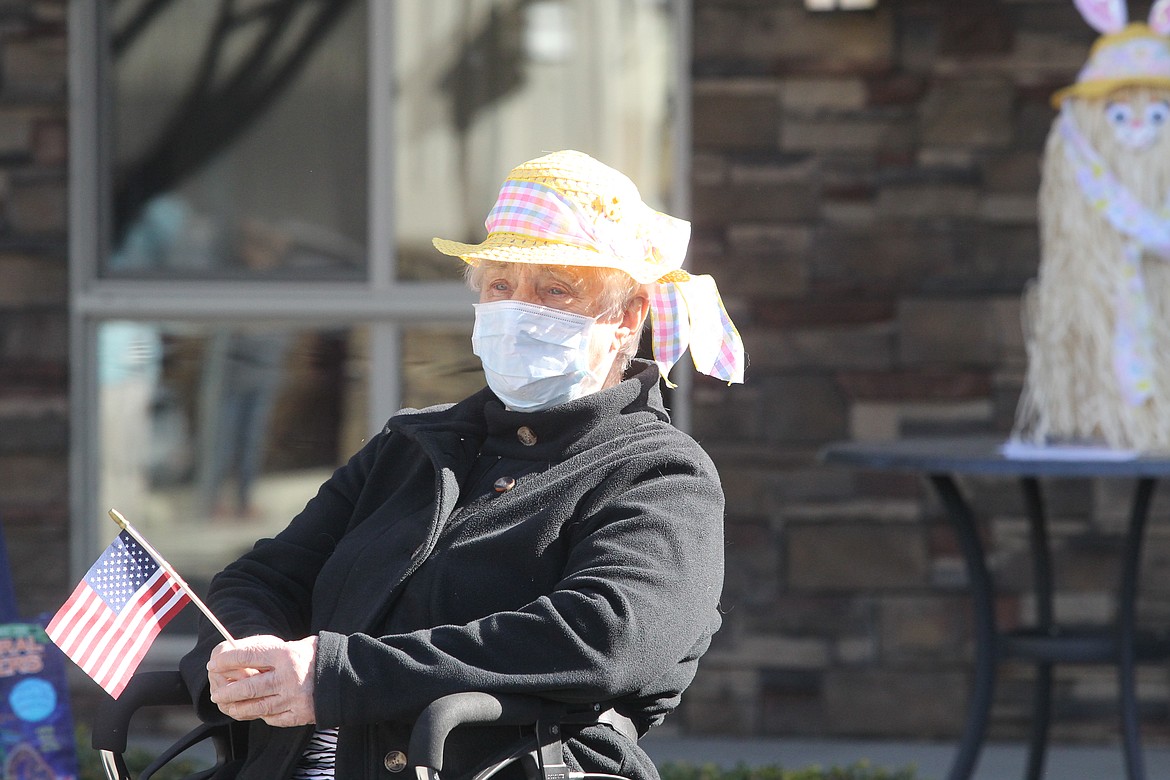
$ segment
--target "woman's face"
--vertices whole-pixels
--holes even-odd
[[[480,291],[480,302],[484,303],[511,300],[535,304],[588,316],[596,316],[595,299],[599,291],[585,279],[575,278],[558,267],[521,263],[494,263],[485,269]]]
[[[590,365],[595,375],[606,376],[603,387],[608,387],[620,381],[622,362],[614,360],[625,342],[638,334],[650,304],[645,296],[637,296],[626,309],[606,316],[598,316],[602,307],[599,299],[604,292],[602,280],[587,272],[576,274],[559,267],[525,263],[485,263],[480,288],[480,303],[489,303],[508,300],[534,304],[596,318],[597,322],[591,332]]]

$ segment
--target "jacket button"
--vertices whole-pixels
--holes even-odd
[[[516,485],[516,479],[511,477],[506,476],[498,479],[493,483],[494,490],[498,493],[502,493],[512,490]]]
[[[384,759],[384,765],[387,770],[392,773],[398,773],[403,771],[407,766],[407,757],[405,753],[401,751],[395,750],[387,753]]]
[[[521,426],[517,431],[517,437],[521,444],[528,446],[532,446],[536,444],[538,440],[535,432],[527,426]]]

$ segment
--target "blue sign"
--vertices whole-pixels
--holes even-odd
[[[0,623],[0,766],[4,780],[76,780],[78,775],[72,718],[69,708],[63,654],[51,643],[42,626],[35,623]]]

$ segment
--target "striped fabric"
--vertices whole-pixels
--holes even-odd
[[[330,728],[316,730],[296,766],[291,780],[319,780],[335,777],[335,761],[337,746],[338,732],[337,728]]]

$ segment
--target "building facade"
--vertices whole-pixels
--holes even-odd
[[[1036,195],[1043,142],[1054,117],[1048,95],[1074,78],[1094,37],[1068,0],[881,0],[872,12],[810,13],[799,0],[394,2],[284,3],[288,17],[236,18],[237,39],[216,27],[215,3],[119,4],[27,0],[0,4],[0,512],[21,609],[28,617],[54,610],[112,533],[104,509],[121,508],[197,583],[302,505],[318,481],[395,408],[456,399],[481,381],[466,341],[471,322],[457,272],[426,251],[430,235],[473,238],[507,166],[551,148],[579,147],[630,172],[650,201],[693,219],[690,268],[715,273],[750,355],[746,384],[728,389],[699,376],[673,398],[680,419],[716,458],[728,494],[726,622],[675,722],[694,733],[949,737],[962,724],[972,646],[959,554],[939,508],[919,480],[823,467],[815,453],[832,440],[1010,430],[1024,370],[1019,297],[1038,266]],[[1054,484],[1060,614],[1108,619],[1125,496],[1115,484]],[[1023,509],[1010,484],[970,481],[1002,588],[998,610],[1007,624],[1029,617]],[[1058,673],[1056,735],[1089,739],[1114,733],[1112,676],[1105,669],[1075,668]],[[1158,500],[1143,569],[1141,617],[1156,626],[1170,620],[1170,540],[1159,522],[1168,507]],[[1017,736],[1027,726],[1028,669],[1006,666],[999,687],[994,734]],[[1153,731],[1166,721],[1166,670],[1147,666],[1138,680]],[[181,651],[182,621],[161,659]],[[78,678],[79,700],[93,692]]]

